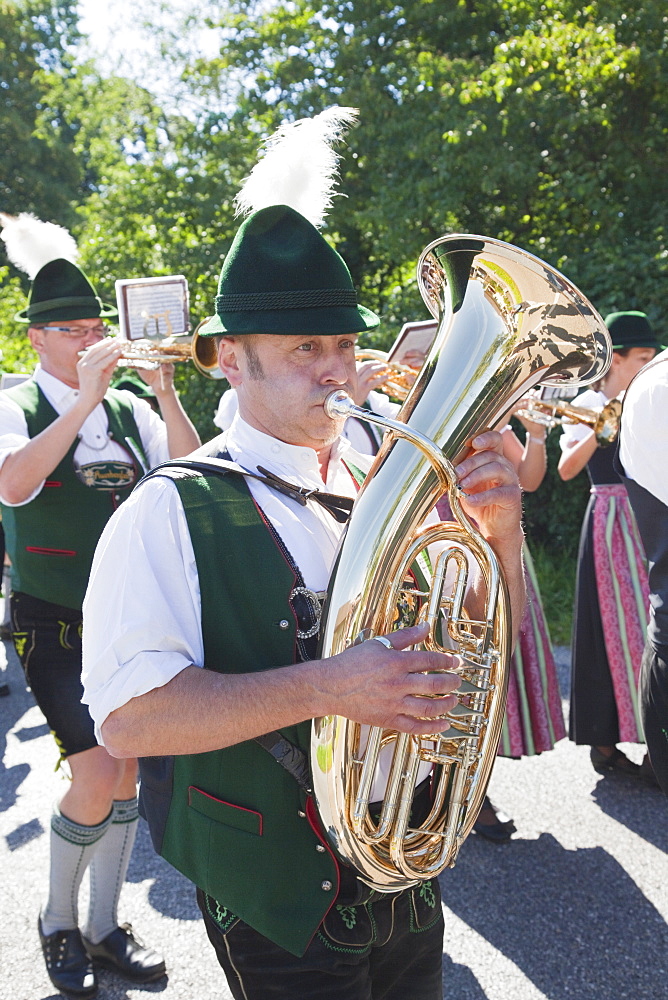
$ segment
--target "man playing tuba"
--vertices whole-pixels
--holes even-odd
[[[378,318],[358,303],[347,266],[302,211],[296,210],[283,201],[254,209],[240,227],[221,271],[214,318],[200,333],[219,338],[218,365],[238,394],[239,410],[229,429],[195,456],[201,465],[151,475],[109,525],[96,556],[85,606],[85,695],[100,739],[114,757],[142,756],[142,803],[157,850],[194,881],[208,934],[235,998],[388,997],[433,1000],[442,996],[442,917],[437,879],[389,895],[371,890],[335,856],[315,815],[307,771],[312,717],[335,715],[419,735],[448,727],[441,715],[455,708],[459,678],[450,671],[458,659],[445,653],[407,650],[427,634],[423,625],[402,629],[324,660],[315,659],[320,610],[347,512],[370,462],[341,439],[343,419],[327,417],[324,400],[335,389],[356,389],[355,347],[359,333],[376,327]],[[456,471],[469,506],[504,567],[519,620],[522,602],[520,491],[514,470],[503,457],[500,434],[482,433]],[[344,120],[329,113],[318,123],[336,136]],[[131,576],[143,600],[130,599],[121,581]],[[299,122],[292,128],[303,131],[315,123]],[[209,456],[225,464],[207,469]]]

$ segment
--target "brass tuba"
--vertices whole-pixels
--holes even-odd
[[[351,415],[375,422],[389,431],[358,496],[338,554],[323,614],[321,656],[331,656],[358,642],[426,619],[431,625],[426,647],[458,653],[462,657],[460,699],[444,733],[418,738],[394,731],[364,727],[343,717],[329,716],[313,720],[311,755],[314,793],[321,820],[337,853],[375,890],[393,891],[414,885],[451,866],[481,807],[496,752],[504,714],[511,643],[510,613],[504,578],[492,549],[462,511],[452,470],[478,432],[497,425],[515,402],[535,384],[586,384],[601,377],[610,365],[611,343],[603,321],[583,295],[556,270],[525,251],[493,239],[456,234],[431,243],[420,256],[417,277],[421,293],[439,327],[430,352],[395,421],[388,420],[355,406],[342,391],[331,393],[326,405],[330,414]],[[410,813],[421,763],[432,767],[431,804],[427,818],[413,822]],[[455,522],[423,527],[423,521],[446,490]],[[385,795],[377,809],[369,809],[380,764],[388,772]],[[484,583],[483,609],[472,603],[470,583],[476,578]],[[415,568],[431,559],[430,584],[422,586]]]

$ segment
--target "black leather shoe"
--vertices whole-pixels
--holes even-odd
[[[660,788],[660,786],[647,753],[646,753],[640,765],[640,778],[648,786],[656,788]]]
[[[38,930],[48,975],[54,987],[68,998],[90,998],[96,995],[98,986],[92,962],[87,953],[79,929],[58,930],[46,936],[42,930],[41,919],[38,918]]]
[[[87,953],[96,965],[119,973],[133,982],[143,983],[155,980],[163,976],[166,970],[164,960],[153,950],[145,947],[134,935],[130,924],[126,923],[118,927],[96,945],[85,938],[83,940]]]
[[[641,779],[641,766],[636,764],[628,758],[616,747],[614,749],[611,755],[606,755],[596,748],[593,745],[590,750],[590,758],[595,771],[602,774],[611,773],[616,773],[627,777]]]
[[[517,831],[513,820],[507,817],[496,809],[487,796],[485,796],[481,812],[486,809],[490,810],[495,817],[494,823],[484,823],[478,818],[474,824],[473,830],[479,835],[493,842],[500,843],[510,841],[512,834]]]

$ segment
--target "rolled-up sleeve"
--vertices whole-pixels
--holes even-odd
[[[87,704],[95,725],[96,738],[102,743],[100,727],[109,714],[132,699],[164,685],[190,664],[203,665],[200,590],[192,544],[178,493],[172,482],[164,478],[156,478],[141,485],[110,519],[98,543],[83,609],[83,702]]]
[[[0,469],[4,463],[7,457],[25,446],[30,440],[27,424],[22,409],[4,392],[0,392]],[[0,501],[7,506],[22,506],[32,501],[42,490],[45,481],[42,481],[30,495],[18,504],[10,504],[5,498],[0,495]]]

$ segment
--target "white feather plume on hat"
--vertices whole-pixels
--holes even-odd
[[[27,273],[31,281],[44,265],[53,260],[64,258],[72,263],[76,262],[78,255],[77,244],[67,229],[58,225],[40,220],[30,213],[20,213],[17,217],[0,213],[0,223],[3,227],[0,236],[5,242],[8,259],[17,267]]]
[[[244,182],[235,199],[236,214],[245,215],[275,205],[286,205],[298,212],[319,229],[322,225],[333,198],[340,156],[332,147],[358,118],[358,109],[334,106],[312,118],[284,124],[264,142],[265,151]]]

